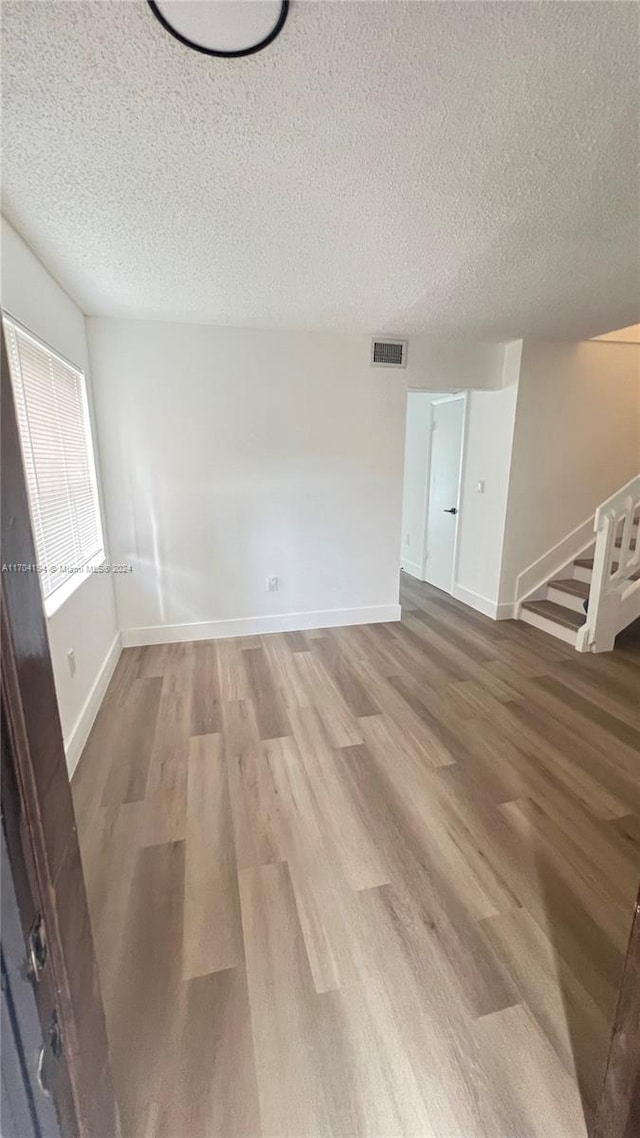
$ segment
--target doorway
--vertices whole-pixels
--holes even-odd
[[[401,566],[404,571],[449,593],[453,590],[457,547],[466,398],[466,393],[416,392],[408,395],[403,502]]]
[[[463,393],[436,400],[432,403],[431,450],[429,469],[429,484],[425,532],[424,579],[429,583],[451,594],[453,587],[459,513],[462,454],[466,397]]]

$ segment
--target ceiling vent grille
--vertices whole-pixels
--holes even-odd
[[[407,341],[384,338],[373,338],[371,344],[371,363],[374,366],[395,367],[406,368],[407,352]]]

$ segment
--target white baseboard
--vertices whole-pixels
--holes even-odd
[[[265,634],[271,633],[384,622],[400,621],[401,609],[399,604],[375,606],[301,613],[289,613],[255,617],[132,628],[123,630],[121,634],[123,647],[128,647]]]
[[[510,602],[502,602],[497,604],[496,609],[496,614],[495,619],[499,620],[508,619],[517,619],[518,611],[518,605]]]
[[[420,580],[424,580],[423,571],[421,565],[412,561],[403,559],[401,562],[401,569],[410,575]]]
[[[65,742],[65,751],[69,777],[72,777],[96,717],[119,658],[122,649],[121,636],[117,633],[74,726]]]
[[[516,614],[516,605],[509,603],[498,603],[492,599],[456,584],[453,588],[452,596],[494,620],[513,619]]]

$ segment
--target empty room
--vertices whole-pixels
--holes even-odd
[[[503,0],[2,0],[2,903],[2,1138],[638,1138],[640,1110],[640,3]]]

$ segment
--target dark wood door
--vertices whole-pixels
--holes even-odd
[[[592,1138],[638,1138],[640,1134],[640,894],[639,890],[614,1024],[602,1093],[598,1106]]]
[[[1,592],[2,638],[1,642],[3,738],[2,771],[2,819],[25,944],[25,960],[33,985],[45,1049],[42,1075],[53,1096],[64,1138],[112,1138],[120,1133],[109,1065],[106,1031],[89,916],[40,589],[37,573],[18,569],[36,562],[9,369],[2,335],[1,360],[2,587]]]
[[[45,1070],[48,1059],[57,1068],[50,1042],[44,1040],[31,979],[25,967],[25,935],[22,917],[18,907],[3,825],[0,845],[1,867],[1,925],[2,1021],[1,1026],[2,1092],[0,1117],[3,1138],[61,1138],[54,1104],[49,1087],[49,1079],[55,1081],[59,1072]],[[48,991],[48,1000],[53,994],[52,1009],[55,1008],[55,992]],[[45,977],[45,984],[50,988],[49,977]],[[2,744],[4,753],[5,739],[3,735]]]

